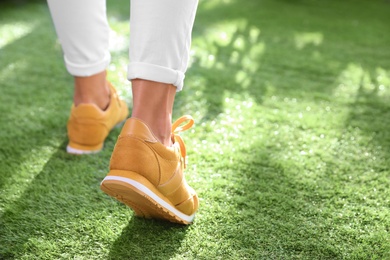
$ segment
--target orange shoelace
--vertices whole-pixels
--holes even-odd
[[[177,141],[179,143],[181,154],[183,158],[185,163],[184,166],[186,167],[187,162],[186,155],[186,149],[185,144],[179,133],[187,130],[191,128],[194,124],[194,120],[191,116],[187,115],[184,115],[175,121],[172,126],[172,130],[171,131],[174,138],[175,142]]]

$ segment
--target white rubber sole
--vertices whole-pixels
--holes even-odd
[[[187,215],[181,212],[161,198],[148,188],[142,184],[134,180],[128,178],[117,176],[108,176],[101,182],[101,186],[105,186],[104,181],[111,181],[122,182],[127,184],[131,186],[133,190],[142,195],[146,198],[147,197],[151,199],[155,205],[161,207],[164,211],[168,212],[172,215],[181,220],[180,222],[188,224],[193,222],[195,217],[195,213],[191,215]],[[112,194],[116,192],[112,189],[109,195],[111,196],[118,197]],[[130,198],[124,198],[130,201],[133,200]],[[178,221],[173,221],[176,222]]]
[[[68,145],[66,148],[67,153],[72,154],[80,155],[87,154],[95,154],[101,151],[103,149],[95,150],[81,150],[73,148]]]

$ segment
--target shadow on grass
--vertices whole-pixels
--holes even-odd
[[[234,258],[273,259],[300,257],[304,259],[320,255],[324,259],[333,259],[339,255],[332,247],[331,239],[323,236],[324,228],[319,217],[319,212],[310,197],[314,190],[310,190],[300,178],[299,168],[293,164],[287,164],[270,157],[263,143],[254,143],[250,148],[239,151],[243,159],[235,158],[231,165],[225,165],[213,171],[223,173],[220,178],[212,180],[214,188],[219,191],[205,207],[208,212],[208,216],[202,216],[201,221],[208,224],[212,223],[208,232],[213,234],[213,238],[218,238],[224,242],[216,245],[218,249],[216,253],[212,248],[208,252],[214,253],[216,258],[220,254],[230,255]],[[203,251],[207,250],[208,245],[204,245]],[[223,216],[218,220],[217,216]]]
[[[383,154],[385,157],[390,158],[390,131],[384,130],[389,128],[390,120],[390,95],[383,90],[390,88],[377,81],[377,79],[383,77],[376,71],[372,69],[364,71],[361,78],[362,78],[355,95],[355,101],[350,104],[350,113],[346,122],[346,127],[356,128],[363,133],[366,138],[367,146],[373,153],[368,159],[374,159],[379,155]],[[390,164],[385,168],[375,170],[381,171],[390,171]],[[386,159],[389,164],[390,159]]]
[[[220,254],[229,254],[232,258],[277,259],[294,259],[298,258],[307,259],[339,259],[347,256],[360,258],[383,257],[388,256],[387,234],[379,212],[372,204],[374,211],[367,211],[362,215],[358,215],[362,210],[366,210],[366,203],[360,201],[356,196],[356,190],[347,188],[349,184],[336,178],[345,179],[344,173],[334,173],[330,167],[326,170],[324,175],[315,172],[311,172],[294,160],[284,158],[284,150],[279,148],[279,153],[269,154],[269,150],[278,150],[276,147],[268,147],[262,142],[257,142],[246,149],[239,150],[241,157],[233,157],[231,165],[222,165],[213,169],[220,177],[211,177],[214,193],[208,193],[210,201],[202,207],[208,214],[201,216],[199,230],[205,222],[210,226],[208,233],[213,234],[213,239],[207,240],[210,245],[215,238],[224,242],[216,245],[216,249],[209,245],[203,245],[203,250],[216,257]],[[370,231],[370,235],[365,236],[361,228],[365,228]],[[348,173],[355,178],[360,173]],[[364,191],[363,187],[355,186],[360,191]],[[371,187],[374,183],[367,182],[366,185]],[[366,221],[364,227],[360,225],[362,221]],[[355,237],[360,233],[362,237]],[[386,196],[381,197],[382,202]],[[340,198],[346,198],[347,202]]]
[[[98,181],[90,172],[93,167],[85,165],[82,162],[85,158],[71,156],[64,151],[67,141],[64,141],[57,151],[53,153],[40,172],[36,173],[26,186],[24,191],[20,191],[12,203],[8,203],[0,219],[0,226],[2,231],[0,234],[0,243],[2,246],[0,250],[0,259],[13,259],[22,255],[34,258],[38,256],[43,251],[48,250],[47,254],[55,255],[60,253],[55,251],[59,246],[58,241],[61,236],[57,235],[64,230],[68,230],[72,225],[75,229],[74,223],[78,221],[85,214],[84,209],[90,212],[87,214],[93,214],[91,207],[98,199],[99,195],[96,188],[90,188],[92,183],[97,183]],[[15,173],[20,175],[24,169],[15,169]],[[15,188],[20,190],[20,185]],[[90,182],[85,182],[87,178]]]
[[[135,217],[130,222],[123,230],[121,234],[112,245],[109,254],[109,259],[171,259],[179,249],[183,239],[185,238],[188,227],[167,222],[154,220],[149,220]]]
[[[4,0],[0,1],[0,13],[5,12],[10,10],[8,9],[15,8],[24,7],[31,4],[43,3],[46,4],[46,0]]]
[[[66,75],[60,63],[56,62],[56,58],[61,59],[60,53],[56,52],[54,46],[54,36],[47,32],[48,20],[44,15],[46,10],[42,9],[40,4],[29,4],[18,10],[10,10],[3,18],[4,26],[11,26],[8,32],[23,32],[0,48],[0,78],[1,84],[0,111],[1,115],[0,122],[2,129],[0,136],[0,160],[5,163],[1,168],[1,178],[0,189],[9,177],[15,176],[15,172],[27,159],[28,154],[36,148],[49,145],[55,135],[65,135],[64,131],[71,100],[70,89],[58,82]],[[22,15],[30,12],[41,13],[40,17],[31,22],[29,17]],[[51,90],[49,99],[47,93],[48,89]],[[45,48],[45,56],[41,52]],[[5,11],[1,9],[0,13]]]
[[[101,177],[104,173],[101,169],[105,169],[108,159],[103,157],[109,157],[109,153],[91,157],[81,157],[70,155],[65,152],[67,141],[64,141],[46,162],[41,171],[35,174],[23,191],[16,192],[16,197],[12,203],[8,203],[0,219],[0,242],[1,246],[0,253],[0,259],[13,259],[21,256],[35,258],[47,254],[53,259],[64,255],[63,247],[72,247],[82,246],[83,241],[77,241],[76,236],[87,236],[91,230],[83,230],[83,224],[78,223],[85,221],[86,225],[92,218],[94,223],[99,220],[91,217],[99,214],[99,205],[101,201],[102,195],[98,187]],[[24,169],[15,169],[16,173],[20,175]],[[20,188],[19,184],[16,189]]]

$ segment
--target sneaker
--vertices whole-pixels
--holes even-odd
[[[126,103],[122,100],[120,100],[114,87],[109,82],[110,92],[110,103],[106,110],[103,111],[94,104],[81,104],[76,107],[72,105],[70,116],[67,125],[69,143],[67,146],[67,152],[73,154],[90,154],[99,152],[103,147],[104,141],[113,127],[127,118],[128,114],[128,109]]]
[[[191,116],[183,116],[174,123],[172,127],[172,140],[174,144],[169,148],[160,143],[145,123],[138,119],[134,118],[128,119],[123,128],[119,137],[111,158],[109,174],[105,177],[101,184],[101,188],[104,192],[130,207],[134,210],[136,216],[147,218],[156,218],[182,224],[189,224],[193,222],[198,205],[198,198],[195,192],[186,182],[184,175],[184,169],[186,166],[186,151],[184,143],[178,133],[188,129],[193,125],[194,121]],[[182,126],[180,125],[185,122],[188,122]]]

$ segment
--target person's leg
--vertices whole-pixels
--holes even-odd
[[[128,78],[132,81],[133,93],[133,108],[132,117],[138,118],[147,123],[153,132],[161,142],[167,145],[171,143],[170,136],[173,104],[176,91],[180,91],[183,87],[184,74],[186,70],[191,42],[191,33],[195,17],[197,5],[197,0],[165,0],[161,2],[154,0],[131,0],[130,49],[130,63],[128,69]]]
[[[128,113],[126,104],[118,99],[114,88],[106,81],[106,69],[110,61],[110,54],[108,50],[109,33],[110,29],[107,21],[105,0],[68,0],[64,1],[58,0],[47,0],[57,34],[64,54],[64,59],[67,70],[74,78],[74,103],[68,123],[68,134],[70,142],[67,148],[67,152],[80,154],[98,152],[103,146],[103,141],[115,124],[125,119]]]
[[[184,224],[192,223],[198,206],[198,200],[195,191],[187,185],[183,173],[186,163],[186,151],[184,143],[177,133],[192,126],[194,120],[188,116],[180,118],[172,127],[172,109],[176,92],[181,90],[183,86],[184,74],[186,70],[191,40],[191,33],[197,5],[197,0],[131,0],[130,40],[130,62],[128,70],[128,78],[132,81],[133,95],[133,105],[132,118],[128,119],[121,132],[111,158],[109,175],[102,181],[101,187],[103,191],[129,206],[135,211],[136,215],[148,218],[159,218]],[[188,122],[184,127],[178,126],[183,122]]]
[[[154,134],[161,143],[167,146],[172,146],[171,133],[172,111],[177,88],[171,84],[169,84],[139,79],[132,80],[133,104],[132,117],[141,119],[143,121],[148,125]]]
[[[109,89],[106,80],[105,70],[110,61],[110,53],[108,52],[109,28],[106,17],[106,0],[82,0],[84,1],[72,0],[63,1],[57,0],[48,0],[50,10],[59,40],[63,49],[65,64],[70,74],[74,76],[74,102],[76,106],[81,103],[93,103],[102,109],[107,107],[109,100]]]
[[[106,71],[103,71],[96,74],[89,76],[84,77],[74,76],[74,95],[73,100],[76,107],[81,104],[86,104],[90,103],[94,104],[102,110],[105,110],[108,106],[110,102],[110,91],[108,83],[106,79]]]

